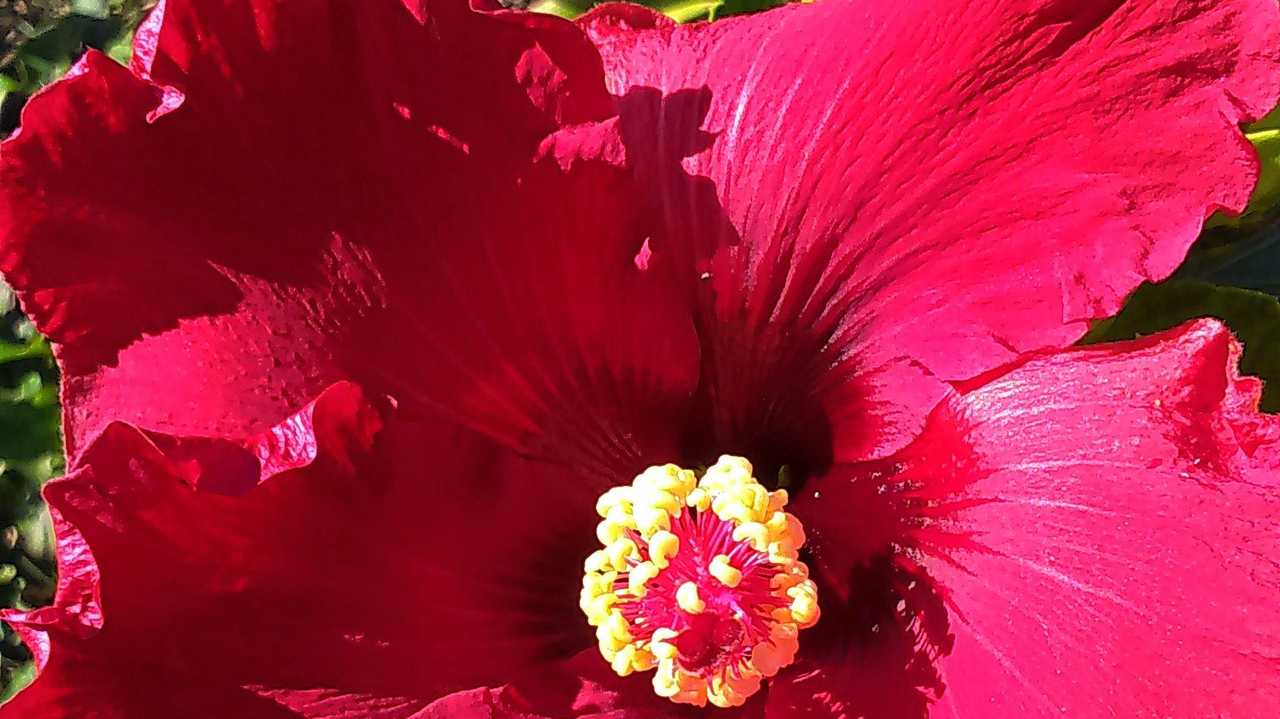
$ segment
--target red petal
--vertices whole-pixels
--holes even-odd
[[[611,89],[618,96],[629,159],[648,186],[674,236],[665,250],[680,257],[686,284],[702,298],[708,381],[719,409],[741,419],[722,428],[729,442],[744,429],[813,422],[835,404],[813,394],[827,372],[844,379],[900,356],[914,357],[942,379],[969,378],[1033,349],[1070,344],[1092,318],[1113,313],[1133,286],[1171,273],[1213,208],[1243,209],[1255,179],[1257,161],[1236,126],[1272,108],[1280,90],[1276,4],[1270,0],[1199,1],[1050,0],[865,2],[832,0],[679,28],[633,6],[605,6],[579,21],[601,48]],[[925,413],[933,406],[887,397],[904,405],[896,414]],[[837,448],[837,459],[860,459],[858,445]]]
[[[934,663],[948,647],[946,609],[922,573],[882,551],[881,555],[858,566],[849,574],[848,595],[842,597],[825,586],[821,588],[822,617],[819,624],[801,636],[801,652],[796,663],[779,674],[768,686],[768,719],[851,717],[866,719],[909,719],[920,716],[943,686]],[[821,548],[820,540],[810,542]]]
[[[275,430],[242,446],[225,441],[149,436],[115,423],[87,449],[73,473],[50,484],[47,498],[61,515],[63,584],[55,606],[27,616],[11,615],[27,635],[48,640],[47,663],[34,685],[1,711],[0,716],[101,717],[409,717],[447,693],[478,685],[498,685],[547,659],[569,655],[592,640],[576,606],[582,562],[594,541],[594,499],[604,487],[553,466],[525,461],[468,432],[396,419],[391,423],[351,385],[339,385]],[[215,482],[211,475],[258,451],[271,477],[256,486]]]
[[[640,674],[619,678],[593,647],[565,661],[540,666],[500,687],[476,688],[446,696],[429,707],[424,714],[424,719],[468,719],[475,717],[498,719],[676,719],[713,716],[722,719],[758,719],[763,715],[764,703],[762,695],[740,707],[731,709],[699,708],[675,704],[653,692],[649,675]]]
[[[696,383],[697,348],[691,321],[659,273],[638,270],[632,260],[650,232],[625,172],[589,158],[604,150],[557,131],[611,114],[598,57],[581,33],[563,21],[532,15],[479,15],[452,1],[405,8],[398,2],[169,0],[142,32],[135,74],[92,52],[77,74],[35,97],[0,160],[0,265],[41,327],[60,345],[71,454],[114,418],[166,433],[230,437],[268,428],[333,381],[347,377],[395,395],[411,413],[433,406],[528,453],[560,456],[597,469],[638,465],[648,445],[669,445],[670,424]]]
[[[830,579],[869,560],[873,533],[848,517],[877,516],[881,552],[898,546],[919,559],[949,609],[953,645],[937,665],[945,689],[928,716],[966,718],[976,716],[1263,716],[1280,702],[1275,656],[1280,656],[1280,615],[1274,598],[1280,585],[1280,419],[1256,413],[1260,383],[1234,373],[1239,348],[1220,324],[1205,321],[1135,342],[1033,358],[941,406],[915,444],[887,461],[850,470],[849,481],[820,483],[796,512],[813,530],[814,557]],[[892,496],[875,506],[850,503],[851,499]]]
[[[102,627],[102,609],[99,595],[100,575],[91,550],[80,532],[63,518],[57,508],[51,508],[50,513],[56,536],[56,551],[58,562],[58,582],[54,605],[25,611],[14,609],[0,610],[0,617],[7,621],[32,651],[38,669],[43,670],[48,661],[50,645],[49,630],[53,628],[80,637],[90,636]]]

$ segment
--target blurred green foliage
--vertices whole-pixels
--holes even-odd
[[[65,73],[87,46],[97,48],[124,62],[130,53],[131,29],[155,0],[0,0],[0,134],[7,134],[17,125],[18,111],[32,93]]]
[[[55,587],[55,560],[52,530],[39,493],[44,483],[63,469],[57,389],[57,369],[48,343],[18,310],[12,293],[0,284],[0,606],[26,608],[50,603]],[[0,627],[0,701],[25,684],[33,674],[29,652],[7,627]]]
[[[0,607],[31,608],[52,602],[56,582],[53,532],[39,492],[44,483],[63,470],[58,399],[58,373],[49,344],[17,308],[13,293],[0,281]],[[87,47],[99,48],[122,62],[128,59],[132,28],[152,0],[0,0],[0,136],[6,135],[18,125],[20,110],[32,93],[64,74]],[[34,677],[30,653],[7,626],[0,625],[0,702],[8,698]]]
[[[1260,176],[1247,208],[1241,216],[1233,217],[1220,213],[1211,218],[1206,227],[1212,229],[1220,226],[1239,227],[1259,224],[1266,221],[1270,210],[1280,202],[1280,108],[1276,108],[1264,118],[1246,128],[1246,136],[1259,154],[1260,166]]]
[[[1249,289],[1280,296],[1280,107],[1261,120],[1248,127],[1246,135],[1259,154],[1260,178],[1246,209],[1238,218],[1217,212],[1208,222],[1204,231],[1184,262],[1175,274],[1175,278]]]
[[[639,3],[655,8],[678,22],[689,22],[703,20],[713,20],[731,15],[760,11],[786,4],[789,0],[650,0]],[[596,5],[615,0],[499,0],[507,7],[525,7],[534,11],[557,15],[571,19],[583,14]]]

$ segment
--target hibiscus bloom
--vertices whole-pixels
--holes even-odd
[[[1237,375],[1235,341],[1211,320],[1121,345],[1061,350],[1140,282],[1169,274],[1213,209],[1244,207],[1257,163],[1237,127],[1275,104],[1280,74],[1273,0],[1053,2],[820,2],[683,28],[638,7],[605,6],[576,23],[437,0],[167,0],[141,28],[130,69],[91,52],[66,79],[34,98],[0,157],[0,266],[59,351],[71,472],[46,488],[58,532],[61,581],[54,606],[5,615],[35,650],[41,673],[0,717],[760,717],[1269,716],[1280,703],[1277,498],[1280,422],[1256,412],[1260,383]]]

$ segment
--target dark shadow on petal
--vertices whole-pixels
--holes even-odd
[[[867,563],[851,570],[848,577],[849,600],[840,602],[831,591],[822,592],[823,619],[802,636],[802,657],[770,686],[769,717],[847,716],[868,719],[926,719],[930,706],[945,690],[936,666],[937,658],[949,652],[953,642],[946,607],[928,576],[909,561],[888,551]]]
[[[145,435],[173,462],[179,478],[198,491],[234,497],[243,495],[258,485],[261,475],[261,469],[258,458],[245,447],[230,441],[211,438],[186,438],[144,431]]]
[[[725,250],[744,243],[722,206],[715,182],[705,177],[690,175],[681,163],[687,158],[710,150],[720,136],[702,129],[712,99],[709,89],[686,89],[665,95],[653,88],[635,88],[619,99],[619,113],[628,162],[658,211],[661,228],[653,243],[653,259],[674,271],[676,282],[694,306],[702,354],[701,384],[685,436],[685,457],[710,464],[723,452],[749,456],[765,482],[773,483],[783,465],[789,467],[797,478],[823,471],[833,459],[830,415],[817,390],[832,364],[821,350],[832,337],[806,322],[770,321],[759,313],[762,307],[776,308],[785,300],[783,289],[789,273],[769,266],[753,286],[735,258],[726,257]]]

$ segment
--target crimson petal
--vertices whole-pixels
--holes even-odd
[[[724,719],[760,719],[764,703],[756,699],[739,708],[710,710],[675,704],[655,694],[645,676],[618,677],[593,647],[564,661],[537,667],[501,686],[475,688],[454,693],[438,700],[425,711],[423,719],[469,719],[474,716],[490,719],[693,719],[713,711],[715,716]]]
[[[226,716],[331,718],[341,716],[410,717],[451,692],[479,685],[498,685],[546,661],[574,653],[592,641],[576,605],[582,561],[593,545],[594,501],[604,486],[550,465],[520,459],[485,438],[440,422],[403,421],[347,383],[329,388],[314,404],[261,436],[241,442],[147,434],[115,423],[90,445],[68,477],[51,482],[46,493],[58,521],[63,582],[54,607],[5,615],[37,649],[43,667],[34,685],[0,710],[0,716],[80,717]]]
[[[440,410],[529,454],[554,455],[603,472],[633,472],[650,445],[669,445],[669,414],[678,413],[696,384],[697,347],[691,321],[660,273],[639,270],[633,260],[651,230],[624,171],[593,159],[565,129],[608,118],[613,111],[596,52],[576,28],[557,19],[526,14],[481,14],[453,1],[345,0],[168,0],[143,27],[132,72],[91,51],[72,75],[33,98],[0,159],[0,266],[41,328],[55,341],[64,368],[68,450],[73,456],[112,419],[167,433],[233,437],[269,428],[332,382],[349,378],[396,396],[407,411]]]

